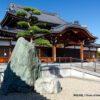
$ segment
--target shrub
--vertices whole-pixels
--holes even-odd
[[[28,15],[26,12],[22,11],[19,11],[15,13],[15,15],[20,17],[24,17]]]

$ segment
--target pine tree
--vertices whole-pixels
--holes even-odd
[[[35,35],[40,33],[45,34],[47,34],[51,32],[47,29],[45,29],[46,25],[46,23],[38,22],[38,18],[32,15],[35,15],[33,14],[39,15],[42,13],[37,9],[36,8],[24,7],[23,9],[26,11],[19,11],[14,14],[18,17],[24,17],[22,18],[26,20],[22,21],[18,21],[17,24],[20,28],[24,28],[26,30],[22,32],[17,34],[16,36],[17,38],[20,37],[30,36],[30,42],[34,43],[32,42],[36,43],[34,44],[43,45],[52,46],[48,40],[40,39],[41,38],[34,40],[35,39]],[[28,17],[27,19],[28,14],[27,13],[31,14],[30,15],[29,19]]]

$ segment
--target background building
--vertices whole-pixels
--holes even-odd
[[[98,47],[99,49],[100,45],[95,43],[97,37],[93,36],[87,29],[87,28],[81,25],[80,25],[78,21],[75,21],[71,23],[65,21],[60,18],[58,14],[55,14],[47,12],[41,11],[41,14],[39,15],[33,15],[37,17],[39,22],[44,22],[47,24],[46,28],[50,30],[51,30],[51,34],[46,35],[38,34],[34,36],[37,38],[43,38],[48,39],[53,46],[52,47],[42,46],[36,46],[38,53],[39,58],[44,62],[45,62],[48,60],[50,62],[55,61],[55,62],[59,60],[57,57],[67,57],[77,58],[82,60],[93,61],[97,61],[97,49]],[[6,13],[0,25],[0,63],[7,63],[13,49],[15,45],[17,40],[16,35],[17,34],[25,30],[26,29],[21,29],[17,26],[17,22],[19,21],[26,20],[20,17],[16,17],[15,14],[18,11],[24,11],[22,6],[14,4],[15,3],[10,3],[10,7],[8,8],[7,9]],[[65,59],[63,58],[61,59],[62,63]],[[66,61],[70,61],[68,60],[70,59],[66,58]],[[28,17],[31,15],[27,12],[28,13]],[[30,38],[26,37],[27,40],[30,40],[28,39]],[[48,59],[45,57],[49,57]],[[52,57],[54,58],[51,58]]]

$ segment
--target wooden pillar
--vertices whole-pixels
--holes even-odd
[[[83,43],[81,43],[80,48],[80,59],[83,60]]]
[[[74,56],[72,57],[76,58],[76,48],[74,44]]]
[[[40,59],[41,55],[41,48],[39,48],[39,55],[38,55]]]
[[[90,59],[91,58],[90,53],[90,48],[89,46],[88,58]]]
[[[65,43],[64,46],[64,57],[66,57],[66,52]]]
[[[96,47],[96,59],[98,59],[98,49]]]
[[[13,51],[11,49],[12,45],[10,40],[10,42],[9,53],[9,59],[11,55],[11,51]]]
[[[56,45],[53,45],[52,49],[53,53],[54,62],[56,62]]]
[[[11,47],[9,47],[9,59],[11,56]]]

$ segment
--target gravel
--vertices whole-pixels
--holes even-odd
[[[100,82],[91,81],[82,79],[74,78],[60,78],[59,80],[61,84],[62,88],[62,91],[60,93],[56,94],[45,94],[29,93],[26,94],[22,93],[12,93],[8,95],[5,96],[1,95],[0,96],[0,100],[100,100]]]
[[[56,94],[43,94],[43,96],[44,96],[51,100],[100,100],[100,83],[98,82],[91,81],[82,79],[74,78],[61,78],[60,80],[59,78],[62,87],[62,91],[60,93]]]

